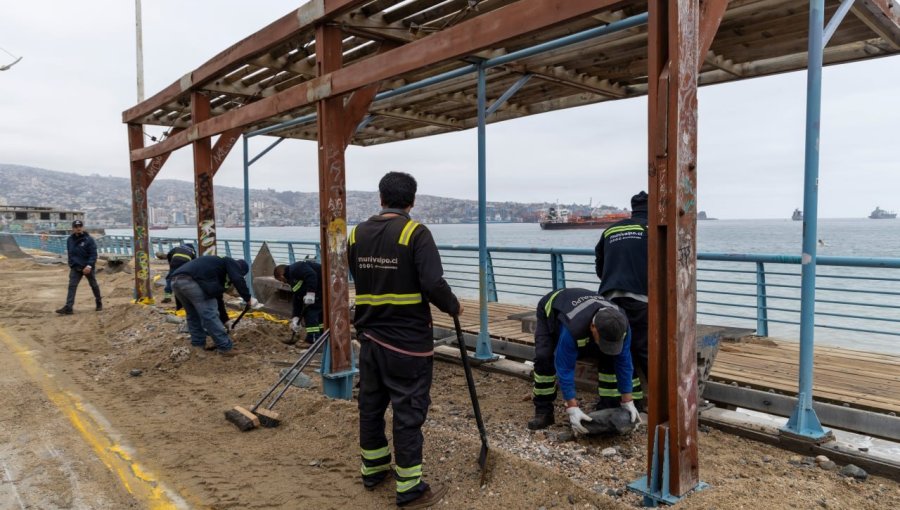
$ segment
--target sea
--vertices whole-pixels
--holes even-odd
[[[900,269],[880,268],[838,268],[819,265],[817,272],[820,276],[817,293],[815,340],[817,344],[896,354],[900,354]],[[803,222],[788,219],[700,220],[697,227],[698,253],[801,255]],[[756,328],[755,310],[734,306],[739,302],[755,304],[755,298],[730,296],[729,291],[755,294],[755,275],[745,273],[755,269],[751,264],[735,265],[700,262],[698,276],[700,290],[698,310],[712,312],[718,315],[699,315],[699,322]],[[819,219],[817,237],[817,256],[900,258],[900,220]],[[492,247],[541,247],[594,249],[602,230],[563,230],[543,231],[534,223],[487,223],[487,244]],[[799,321],[799,265],[766,265],[769,300],[769,336],[790,341],[799,340],[799,326],[786,323]],[[428,224],[438,245],[478,245],[478,228],[475,224]],[[319,241],[319,227],[251,227],[251,239],[277,241]],[[196,238],[196,229],[192,227],[150,231],[153,238]],[[244,239],[244,228],[218,228],[218,239]],[[500,300],[533,305],[537,296],[500,294]],[[599,284],[588,265],[582,267],[589,270],[576,277],[582,281],[577,286],[588,287]],[[131,230],[108,230],[107,234],[131,235]],[[463,297],[476,297],[475,290],[459,291]],[[745,274],[729,272],[738,268]],[[849,276],[871,278],[863,281]],[[714,272],[723,267],[724,273]],[[831,327],[817,327],[824,323]],[[822,279],[823,274],[833,275]]]

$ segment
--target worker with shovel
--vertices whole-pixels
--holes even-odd
[[[279,265],[275,267],[274,272],[275,279],[290,286],[292,293],[292,311],[291,328],[294,333],[299,333],[305,326],[306,336],[305,341],[311,345],[320,336],[323,327],[322,320],[322,291],[321,264],[311,260],[303,260],[290,265]]]
[[[641,421],[633,400],[633,393],[640,393],[640,381],[635,379],[630,351],[631,331],[626,317],[621,309],[598,294],[586,289],[571,288],[557,290],[545,295],[538,303],[536,315],[533,401],[536,415],[528,422],[528,428],[533,430],[544,429],[555,422],[553,405],[557,392],[557,384],[562,391],[567,413],[573,432],[589,433],[583,423],[593,419],[581,410],[576,398],[575,383],[575,367],[578,357],[594,357],[599,359],[598,392],[602,402],[609,397],[619,397],[621,409],[628,412],[631,423],[636,424]]]
[[[356,303],[354,322],[361,345],[359,360],[360,378],[358,404],[360,420],[361,473],[364,486],[371,490],[388,478],[391,471],[391,454],[385,432],[384,414],[390,402],[393,409],[394,472],[397,505],[409,509],[426,508],[439,502],[447,491],[447,486],[426,483],[423,478],[422,455],[424,438],[421,430],[431,402],[430,391],[432,380],[434,347],[430,303],[446,313],[457,316],[463,308],[444,279],[440,255],[430,232],[426,227],[410,219],[409,213],[414,204],[417,184],[414,178],[406,173],[388,172],[379,183],[382,211],[350,231],[348,252],[349,266],[356,285]]]

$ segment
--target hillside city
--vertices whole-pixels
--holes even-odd
[[[85,212],[85,223],[94,228],[121,228],[131,226],[131,196],[129,179],[94,174],[89,176],[10,164],[0,164],[0,205],[41,206]],[[303,226],[318,225],[319,213],[318,193],[307,193],[266,189],[250,189],[250,213],[252,226]],[[195,225],[196,217],[193,184],[185,181],[156,179],[148,191],[149,223],[153,226],[180,226]],[[416,219],[429,224],[448,223],[475,223],[478,218],[478,201],[424,195],[418,195],[416,205]],[[549,203],[487,202],[487,219],[493,222],[537,222]],[[216,223],[225,227],[242,225],[244,214],[243,190],[239,188],[214,186]],[[347,219],[350,224],[360,223],[375,213],[378,202],[377,192],[347,191]],[[591,206],[582,204],[558,204],[577,214],[590,214]]]

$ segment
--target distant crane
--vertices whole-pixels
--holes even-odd
[[[12,63],[0,66],[0,71],[5,71],[9,69],[23,59],[21,58],[23,57],[17,57],[8,51],[0,47],[0,50],[8,54],[15,59]]]

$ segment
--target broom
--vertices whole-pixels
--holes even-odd
[[[224,413],[226,420],[232,423],[241,431],[247,431],[261,426],[269,428],[278,426],[280,422],[280,417],[278,413],[272,410],[275,405],[299,376],[302,371],[326,342],[330,332],[326,330],[300,357],[260,399],[250,410],[240,406],[236,406]],[[265,408],[260,408],[263,402],[284,382],[284,386]]]

